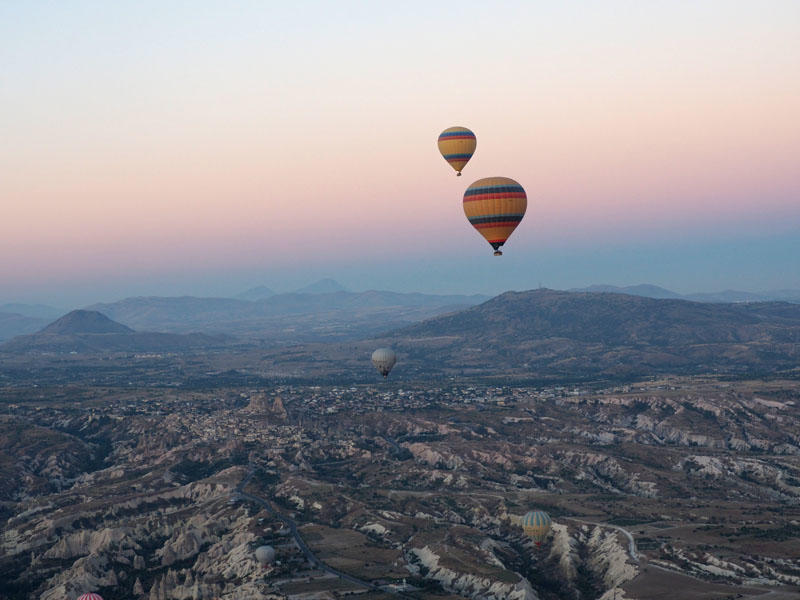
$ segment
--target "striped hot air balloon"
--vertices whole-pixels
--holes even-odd
[[[552,522],[550,516],[545,511],[528,511],[522,518],[520,523],[525,533],[533,539],[537,546],[540,546],[542,542],[546,539],[551,527]]]
[[[103,600],[103,599],[99,594],[95,593],[87,593],[82,595],[77,599],[80,600]]]
[[[456,171],[458,176],[461,176],[461,171],[470,159],[474,153],[476,148],[476,137],[472,131],[464,127],[455,126],[445,130],[438,136],[438,147],[440,152],[445,159]]]
[[[478,180],[468,187],[463,197],[463,208],[468,220],[491,245],[495,249],[494,256],[503,255],[499,249],[513,232],[524,216],[527,208],[527,196],[521,185],[512,179],[504,177],[491,177]]]

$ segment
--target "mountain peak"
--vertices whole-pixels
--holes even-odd
[[[5,313],[13,313],[25,316],[44,319],[53,319],[63,314],[63,309],[59,309],[51,306],[39,304],[9,303],[0,306],[0,312]]]
[[[297,290],[296,293],[305,294],[321,294],[349,291],[336,281],[330,278],[325,278]]]
[[[40,331],[43,334],[69,335],[78,334],[133,333],[134,331],[128,327],[112,320],[100,312],[87,310],[74,310],[61,317]]]
[[[234,297],[240,300],[256,301],[271,297],[276,294],[274,291],[266,286],[262,285],[247,290]]]

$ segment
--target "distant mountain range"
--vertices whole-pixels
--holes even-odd
[[[47,324],[50,320],[42,318],[27,316],[17,313],[12,313],[0,312],[0,342],[10,339],[16,336],[33,333],[37,331]]]
[[[227,334],[279,344],[330,340],[353,339],[378,334],[434,316],[468,307],[487,300],[486,296],[435,295],[378,291],[354,292],[339,291],[330,293],[303,293],[277,294],[255,301],[223,298],[171,297],[135,297],[112,303],[92,305],[86,309],[99,311],[113,319],[137,330],[151,330],[178,333],[198,332]]]
[[[52,320],[64,314],[64,310],[47,305],[37,304],[11,303],[0,305],[0,313],[10,313],[17,314],[29,317]]]
[[[682,295],[658,286],[647,284],[642,284],[633,286],[621,287],[609,285],[594,285],[582,288],[574,288],[567,291],[576,292],[601,292],[625,294],[660,299],[682,299],[700,302],[728,303],[782,301],[794,303],[800,303],[800,290],[789,289],[760,292],[749,292],[733,290],[726,290],[719,292],[697,293]]]
[[[618,293],[566,292],[542,289],[525,292],[508,292],[479,305],[454,314],[436,317],[398,331],[381,339],[379,343],[389,343],[414,362],[413,369],[424,370],[426,365],[439,365],[442,372],[470,374],[513,373],[522,377],[584,377],[641,375],[665,372],[677,373],[778,371],[797,368],[800,361],[800,305],[778,302],[746,304],[713,304],[674,299],[656,299]]]
[[[190,332],[223,333],[271,340],[277,343],[338,339],[349,339],[378,334],[434,316],[475,305],[490,298],[482,295],[465,296],[383,292],[349,292],[335,280],[326,278],[303,287],[292,293],[278,293],[266,286],[254,287],[231,298],[171,297],[143,297],[129,298],[111,303],[97,303],[86,308],[100,311],[134,329],[186,333]],[[679,299],[715,303],[736,303],[778,301],[800,303],[800,290],[790,289],[755,292],[729,290],[707,293],[680,294],[655,285],[641,284],[633,286],[594,285],[569,291],[625,294],[660,299]],[[0,305],[0,342],[20,335],[33,333],[65,312],[53,306],[12,303]]]
[[[276,294],[273,290],[265,286],[257,286],[235,296],[236,299],[250,301],[256,301],[271,297]]]
[[[330,278],[325,278],[294,291],[298,294],[327,294],[339,292],[345,292],[349,291],[336,281]]]
[[[299,294],[326,294],[349,291],[336,281],[330,278],[325,278],[303,287],[296,290],[292,293]],[[270,288],[262,285],[247,290],[234,297],[237,299],[255,301],[262,300],[270,297],[276,295],[276,292]]]
[[[21,335],[0,346],[0,353],[183,352],[259,345],[264,371],[277,376],[312,376],[362,372],[364,358],[377,346],[390,345],[399,352],[398,377],[475,376],[525,379],[576,380],[633,378],[659,374],[723,373],[733,375],[776,374],[796,377],[800,371],[800,304],[781,302],[745,303],[704,303],[672,298],[655,298],[612,292],[569,292],[542,289],[523,292],[508,292],[484,302],[482,297],[442,296],[380,292],[313,294],[278,294],[257,302],[222,298],[132,298],[96,309],[73,311],[31,335]],[[288,355],[283,348],[261,349],[272,342],[276,346],[295,345]]]
[[[64,311],[50,306],[42,305],[34,305],[18,303],[0,304],[0,342],[17,336],[36,332],[52,320],[63,314]]]
[[[0,352],[16,353],[37,352],[57,353],[134,352],[180,352],[199,349],[205,350],[223,345],[228,341],[224,336],[211,336],[197,333],[188,335],[169,333],[137,332],[126,326],[116,322],[96,311],[76,310],[65,315],[36,333],[18,336],[0,346]]]

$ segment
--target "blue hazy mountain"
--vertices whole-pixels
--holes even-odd
[[[800,290],[791,289],[773,290],[758,292],[751,292],[735,290],[727,290],[716,292],[680,294],[656,285],[648,284],[621,287],[610,285],[601,284],[580,288],[573,288],[567,291],[576,292],[617,293],[659,299],[682,299],[700,302],[725,303],[762,302],[781,301],[795,303],[800,303]]]
[[[47,305],[39,304],[11,303],[0,305],[0,312],[5,313],[12,313],[30,317],[51,320],[56,318],[65,313],[64,310]]]
[[[0,342],[7,340],[19,335],[23,335],[33,333],[39,330],[48,323],[47,319],[23,315],[18,313],[4,312],[0,312]]]
[[[138,332],[109,318],[98,311],[82,310],[75,310],[59,318],[36,333],[17,336],[0,346],[0,351],[13,353],[42,352],[66,353],[70,352],[87,353],[184,351],[195,349],[207,349],[223,345],[230,340],[224,336],[211,336],[199,333],[183,334],[152,332]]]
[[[435,317],[386,336],[385,342],[418,361],[417,369],[437,364],[454,372],[488,373],[510,370],[522,376],[540,375],[565,377],[636,376],[655,373],[774,372],[796,369],[800,356],[800,304],[781,302],[735,303],[697,302],[681,299],[657,299],[613,292],[573,292],[539,289],[523,292],[507,292],[479,305],[452,314]]]
[[[173,297],[132,297],[117,302],[92,305],[86,309],[99,311],[113,319],[137,330],[163,331],[178,333],[199,332],[228,334],[277,343],[317,341],[335,339],[351,339],[387,331],[429,318],[478,304],[489,298],[481,295],[441,295],[379,291],[352,292],[336,291],[327,293],[301,292],[274,295],[254,301],[229,298]]]
[[[251,301],[256,301],[271,297],[276,294],[274,291],[266,286],[261,285],[247,290],[235,296],[235,299]]]
[[[100,334],[127,334],[134,333],[132,329],[110,319],[98,311],[74,310],[61,317],[38,332],[39,334],[48,335]]]
[[[338,292],[345,292],[349,291],[336,281],[330,278],[325,278],[300,288],[294,292],[298,294],[328,294]]]

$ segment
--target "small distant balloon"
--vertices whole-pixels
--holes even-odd
[[[458,126],[454,126],[446,129],[438,136],[438,147],[440,152],[445,159],[457,173],[457,177],[461,175],[461,171],[471,158],[475,151],[477,142],[475,134],[467,128]]]
[[[373,352],[371,359],[373,364],[381,375],[386,379],[396,362],[397,357],[394,351],[388,348],[379,348]]]
[[[524,216],[527,208],[527,197],[524,189],[519,183],[512,179],[504,177],[490,177],[475,181],[466,190],[463,199],[463,208],[466,216],[470,223],[490,244],[495,249],[494,256],[503,255],[500,249],[519,224]]]
[[[103,599],[99,594],[95,593],[87,593],[82,595],[77,599],[80,600],[103,600]]]
[[[545,511],[530,511],[524,515],[521,521],[521,525],[524,532],[533,539],[537,546],[540,546],[542,542],[546,539],[551,527],[552,522],[550,517]]]
[[[262,545],[256,549],[255,554],[256,560],[264,567],[265,567],[273,563],[275,559],[275,551],[273,547],[268,545]]]

